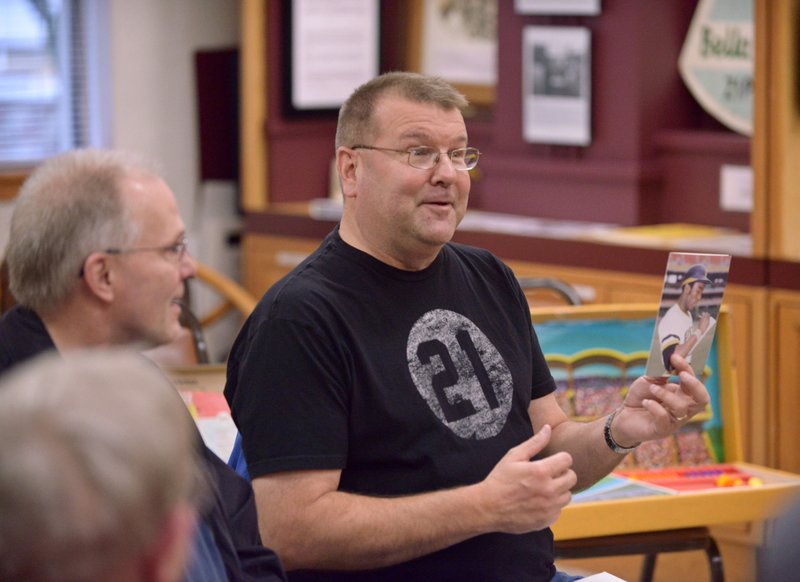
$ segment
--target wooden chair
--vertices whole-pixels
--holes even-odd
[[[580,305],[582,302],[580,296],[572,286],[565,282],[559,279],[548,277],[518,277],[518,281],[526,296],[531,307],[566,304],[571,305]]]
[[[217,321],[230,311],[235,309],[241,315],[242,319],[246,318],[256,306],[258,299],[238,283],[216,270],[198,261],[197,266],[197,280],[214,291],[220,296],[221,300],[216,307],[199,317],[200,326],[205,328]]]

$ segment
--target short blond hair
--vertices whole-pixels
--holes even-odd
[[[411,72],[396,71],[386,73],[374,78],[357,88],[340,108],[335,143],[337,149],[342,146],[349,147],[359,144],[371,137],[370,133],[374,130],[374,111],[379,99],[387,95],[396,95],[413,102],[433,104],[445,110],[457,109],[462,112],[468,105],[468,100],[448,82],[440,78]]]

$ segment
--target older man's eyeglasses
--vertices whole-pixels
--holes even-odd
[[[153,247],[116,248],[115,247],[104,249],[102,252],[109,254],[123,254],[139,252],[159,252],[164,254],[179,263],[182,261],[188,249],[188,240],[185,236],[175,243],[168,245]],[[80,278],[84,276],[84,268],[82,265],[78,277]]]
[[[467,171],[476,167],[480,156],[480,151],[475,147],[456,148],[443,153],[434,147],[424,146],[415,147],[403,150],[358,144],[351,147],[351,149],[360,149],[407,154],[407,163],[414,168],[425,170],[434,168],[439,162],[443,154],[447,156],[456,170]]]
[[[116,248],[112,248],[104,249],[104,252],[110,254],[122,254],[140,252],[160,252],[180,260],[184,257],[188,247],[188,239],[184,235],[178,242],[168,245],[153,247]]]

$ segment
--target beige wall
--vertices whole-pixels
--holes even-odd
[[[112,72],[111,139],[115,147],[138,151],[158,161],[168,182],[176,194],[182,214],[188,222],[194,211],[194,202],[198,187],[198,137],[193,56],[194,50],[233,46],[239,44],[239,2],[235,0],[110,0],[110,10]]]
[[[233,0],[104,0],[107,4],[109,38],[110,126],[106,132],[111,147],[137,151],[157,161],[166,179],[176,194],[181,211],[191,231],[195,215],[196,203],[200,195],[198,163],[198,137],[193,56],[195,50],[239,45],[240,1]],[[0,202],[0,249],[5,248],[13,202]]]

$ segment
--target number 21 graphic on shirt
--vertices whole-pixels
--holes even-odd
[[[510,370],[496,348],[487,337],[473,322],[462,315],[448,310],[433,310],[422,316],[411,329],[407,343],[407,359],[411,376],[419,393],[440,421],[462,438],[485,439],[497,435],[504,426],[511,407],[513,384]]]

